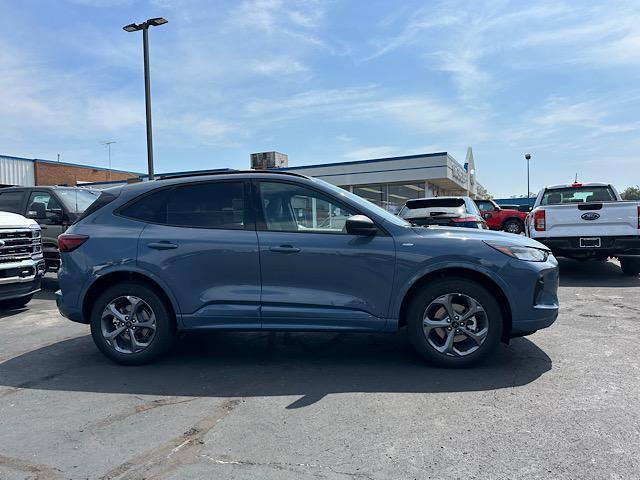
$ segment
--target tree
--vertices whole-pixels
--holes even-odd
[[[630,186],[624,190],[621,194],[622,199],[625,200],[640,200],[640,186]]]

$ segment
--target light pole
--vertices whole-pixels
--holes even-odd
[[[527,200],[529,200],[530,196],[530,179],[529,166],[529,162],[531,158],[531,154],[527,153],[524,156],[527,162]]]
[[[115,141],[107,141],[103,142],[100,142],[107,147],[108,153],[108,169],[109,167],[108,174],[108,179],[111,180],[111,145],[118,142]]]
[[[150,76],[149,63],[148,30],[149,26],[159,26],[168,22],[165,18],[159,17],[150,19],[140,24],[133,23],[122,27],[127,32],[133,32],[142,30],[143,34],[143,47],[144,69],[145,95],[146,117],[147,157],[148,155],[148,171],[149,181],[154,179],[153,153],[152,134],[151,107]]]

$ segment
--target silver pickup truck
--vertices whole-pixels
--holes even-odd
[[[34,293],[40,290],[40,283],[45,270],[45,263],[43,259],[41,230],[37,222],[14,213],[0,211],[0,306],[6,308],[22,307],[30,301]]]
[[[544,188],[538,194],[533,208],[526,220],[526,231],[528,236],[548,246],[556,256],[580,259],[605,259],[609,257],[619,258],[623,273],[631,275],[640,275],[640,201],[624,201],[612,185],[601,183],[574,183],[565,185],[558,185]]]

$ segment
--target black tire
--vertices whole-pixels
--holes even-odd
[[[628,258],[619,258],[622,271],[625,275],[635,276],[640,274],[640,258],[636,257],[632,258],[626,257]]]
[[[176,337],[175,319],[171,310],[165,303],[158,293],[144,284],[137,282],[127,282],[115,285],[105,290],[98,298],[93,306],[90,319],[91,331],[94,342],[100,351],[111,360],[122,365],[142,365],[155,361],[168,352],[174,344]],[[155,333],[148,346],[138,352],[123,353],[115,349],[104,337],[102,317],[106,307],[116,299],[128,296],[137,297],[145,302],[152,310],[155,315]]]
[[[509,219],[503,223],[502,228],[503,231],[514,234],[519,235],[524,231],[524,223],[517,219]]]
[[[494,295],[476,282],[465,278],[452,277],[433,282],[419,289],[412,298],[407,311],[407,325],[409,339],[416,351],[425,359],[435,365],[450,368],[465,368],[470,367],[482,361],[496,349],[502,335],[503,325],[503,317],[497,300]],[[483,318],[488,330],[484,340],[476,350],[464,356],[453,356],[439,352],[427,339],[423,330],[423,317],[429,306],[437,299],[446,294],[459,294],[470,297],[478,302],[484,310]],[[462,342],[469,342],[465,338]],[[441,332],[446,336],[446,332]]]
[[[3,308],[10,309],[16,309],[25,307],[32,299],[33,294],[25,296],[16,298],[3,301],[0,304]]]

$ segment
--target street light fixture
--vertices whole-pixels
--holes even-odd
[[[132,23],[123,27],[123,30],[127,32],[134,32],[142,30],[143,34],[143,47],[144,69],[145,95],[146,119],[147,152],[148,160],[148,176],[150,181],[154,179],[153,153],[152,134],[151,107],[150,78],[149,63],[148,30],[149,26],[159,26],[169,22],[161,17],[149,19],[141,24]]]
[[[531,158],[531,154],[527,153],[524,156],[527,162],[527,198],[529,201],[530,195],[530,182],[529,165],[529,161]]]

